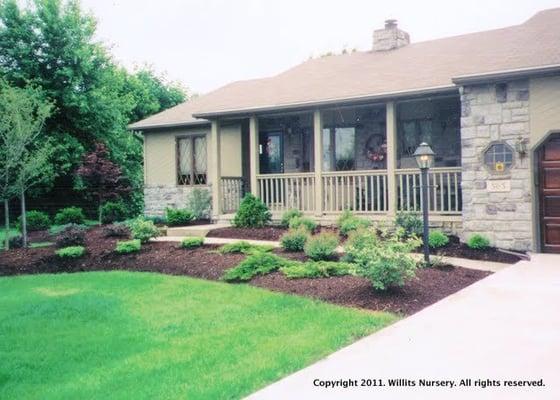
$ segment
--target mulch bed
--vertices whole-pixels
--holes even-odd
[[[17,249],[0,253],[0,276],[27,274],[110,270],[147,271],[176,275],[185,275],[204,279],[219,280],[225,270],[238,264],[246,256],[239,254],[230,254],[222,255],[215,252],[216,246],[206,246],[190,250],[179,248],[178,243],[156,242],[144,245],[140,252],[127,255],[117,255],[114,251],[117,238],[105,238],[100,227],[89,230],[86,238],[87,256],[76,260],[62,260],[56,257],[54,247],[29,249]],[[341,305],[376,310],[385,310],[410,315],[463,288],[489,275],[489,272],[472,270],[449,266],[445,268],[429,268],[419,270],[416,278],[408,282],[404,287],[386,292],[375,291],[367,279],[351,276],[310,279],[287,279],[279,272],[254,278],[250,284],[270,290],[306,296]],[[303,253],[287,253],[276,249],[277,253],[294,259],[305,260]]]
[[[460,242],[459,238],[455,236],[449,236],[450,241],[445,247],[430,251],[436,254],[453,257],[465,258],[475,260],[491,261],[512,264],[518,262],[521,258],[512,254],[502,252],[495,248],[491,248],[484,250],[475,250],[470,248],[464,243]],[[422,248],[417,251],[422,251]]]

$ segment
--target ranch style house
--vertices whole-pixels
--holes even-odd
[[[251,192],[263,200],[276,218],[284,211],[295,207],[327,224],[346,209],[389,224],[398,212],[420,210],[419,173],[413,154],[420,142],[427,142],[436,153],[435,164],[429,171],[429,206],[431,223],[465,239],[475,232],[488,236],[496,247],[525,251],[560,252],[560,8],[541,11],[521,25],[411,44],[409,34],[399,28],[395,20],[387,20],[383,29],[373,31],[372,49],[311,59],[275,76],[233,83],[131,125],[130,129],[144,133],[145,214],[161,215],[167,207],[184,207],[187,194],[194,188],[207,188],[212,194],[212,218],[218,221],[231,219],[244,193]]]

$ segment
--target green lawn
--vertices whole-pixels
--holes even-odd
[[[0,399],[75,399],[79,398],[114,399],[202,399],[239,398],[315,361],[344,345],[395,321],[397,317],[387,313],[375,313],[340,307],[299,297],[274,293],[245,285],[236,285],[148,273],[114,272],[96,272],[0,278]]]

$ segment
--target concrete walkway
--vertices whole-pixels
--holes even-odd
[[[560,399],[560,256],[535,254],[530,261],[522,261],[495,274],[429,307],[418,313],[355,343],[304,369],[252,395],[249,399],[397,399],[401,400],[416,399]],[[381,379],[385,387],[360,386],[325,388],[326,382],[357,380],[358,386],[362,379]],[[506,387],[503,380],[542,380],[546,387]],[[420,379],[454,382],[455,387],[443,386],[433,387],[420,386]],[[403,385],[409,380],[410,386],[390,387],[388,379],[400,379]],[[477,380],[493,381],[501,386],[475,386]],[[459,386],[461,379],[471,379],[471,387]]]

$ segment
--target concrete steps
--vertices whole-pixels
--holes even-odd
[[[182,237],[193,236],[206,237],[210,230],[227,227],[231,225],[227,223],[216,223],[218,224],[197,225],[181,227],[167,227],[167,236],[172,237]]]

